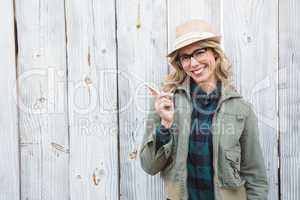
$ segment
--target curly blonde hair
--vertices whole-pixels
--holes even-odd
[[[216,68],[215,73],[217,80],[221,81],[224,85],[226,85],[230,84],[231,78],[232,76],[231,65],[224,52],[221,48],[219,43],[215,41],[211,40],[202,40],[204,41],[199,41],[199,45],[204,48],[210,48],[217,55],[216,62]],[[172,72],[165,77],[164,80],[162,88],[163,91],[168,92],[174,93],[178,85],[182,83],[188,75],[186,73],[182,68],[177,60],[178,52],[178,51],[174,52],[171,56],[167,58],[169,59],[169,64],[176,70],[172,70]]]

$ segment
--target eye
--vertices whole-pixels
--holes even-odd
[[[194,55],[195,56],[197,57],[200,56],[206,52],[206,48],[201,48],[203,49],[199,49],[195,50]]]
[[[182,55],[179,57],[180,61],[184,61],[189,60],[189,56],[187,55]]]

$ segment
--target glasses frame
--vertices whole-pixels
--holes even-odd
[[[209,49],[208,47],[204,47],[202,48],[198,48],[194,50],[191,54],[184,54],[184,56],[188,56],[189,62],[189,66],[191,62],[191,61],[192,56],[195,60],[200,61],[198,57],[198,60],[195,55],[195,53],[199,51],[200,50],[205,50],[202,55],[206,54]],[[180,59],[181,55],[178,55],[176,59],[177,64],[182,68],[183,68],[183,67],[182,63]]]

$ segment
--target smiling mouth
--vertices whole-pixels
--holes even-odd
[[[198,75],[205,69],[209,66],[206,65],[205,66],[196,70],[191,71],[193,74]]]

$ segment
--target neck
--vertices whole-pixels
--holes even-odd
[[[208,94],[212,92],[217,86],[217,81],[216,79],[212,79],[212,80],[206,82],[200,83],[198,83],[198,86],[201,87],[202,90]]]

